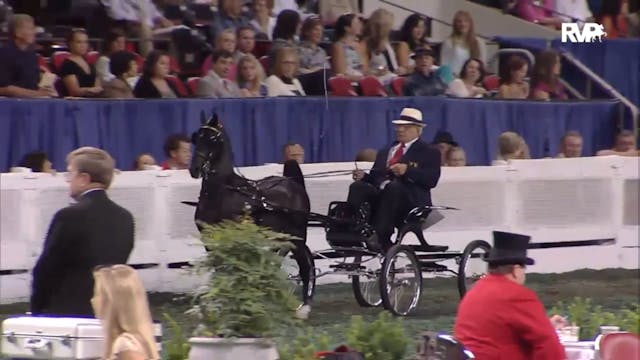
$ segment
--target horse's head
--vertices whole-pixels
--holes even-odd
[[[204,111],[201,114],[201,125],[197,131],[192,134],[191,140],[194,146],[194,152],[189,170],[192,177],[197,178],[220,172],[225,153],[225,142],[227,141],[225,133],[216,113],[213,113],[209,119],[205,118]]]

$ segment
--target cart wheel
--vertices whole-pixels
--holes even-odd
[[[385,257],[382,267],[382,272],[380,278],[380,283],[382,302],[385,308],[395,315],[404,316],[410,313],[417,305],[421,294],[422,276],[420,265],[413,250],[407,246],[395,245],[390,248]]]
[[[352,277],[352,286],[355,298],[358,304],[363,307],[376,307],[381,305],[382,301],[380,294],[379,281],[382,265],[380,256],[356,255],[353,262],[365,268],[361,270],[361,275],[356,275]]]
[[[488,253],[491,248],[490,244],[483,240],[474,240],[467,245],[463,251],[460,258],[457,281],[459,293],[461,298],[464,297],[465,293],[470,290],[474,283],[484,276],[487,270],[487,264],[482,259],[484,255]]]
[[[292,291],[297,297],[302,299],[307,298],[313,298],[315,291],[316,280],[315,271],[315,263],[313,257],[313,255],[306,244],[304,246],[305,260],[309,265],[309,286],[306,297],[303,297],[303,284],[301,279],[299,266],[292,252],[288,249],[283,249],[279,251],[279,255],[284,257],[281,268],[286,273],[289,280],[293,285]]]

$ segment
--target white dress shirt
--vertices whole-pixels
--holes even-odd
[[[387,160],[387,168],[396,151],[402,144],[400,142],[389,149]],[[419,139],[417,138],[416,138],[411,141],[405,144],[403,151],[403,155],[405,155],[413,143],[414,143]],[[381,190],[385,188],[387,184],[391,182],[391,180],[386,180],[381,183],[379,188],[381,189]]]

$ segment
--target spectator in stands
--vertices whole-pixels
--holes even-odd
[[[154,4],[152,0],[139,0],[135,1],[125,0],[100,0],[101,4],[105,7],[108,17],[114,20],[114,25],[124,28],[129,35],[135,38],[139,38],[140,53],[146,57],[153,48],[153,35],[152,30],[155,28],[164,28],[173,26],[173,23],[162,15]]]
[[[530,88],[529,87],[529,83],[525,80],[528,72],[528,62],[520,56],[516,55],[513,55],[508,58],[506,65],[501,69],[502,73],[500,79],[501,84],[499,88],[498,98],[509,99],[525,99],[529,97]]]
[[[362,24],[359,18],[354,14],[346,14],[339,17],[335,26],[335,37],[336,41],[332,44],[332,55],[331,60],[333,73],[337,76],[344,76],[353,81],[360,80],[368,70],[368,63],[366,54],[366,50],[359,41],[359,37],[362,31]]]
[[[304,96],[306,95],[299,80],[295,76],[299,63],[297,52],[294,48],[286,47],[277,50],[275,58],[275,62],[273,68],[273,75],[269,76],[265,81],[268,91],[268,96]]]
[[[93,272],[94,288],[91,304],[97,318],[101,320],[104,336],[104,359],[124,360],[161,359],[155,339],[153,325],[146,292],[141,280],[134,269],[126,265],[118,265],[101,267]]]
[[[446,154],[446,162],[445,166],[452,167],[462,167],[466,166],[466,153],[461,147],[455,146],[449,149]]]
[[[493,231],[494,244],[487,257],[482,259],[488,263],[488,274],[477,281],[460,302],[454,327],[454,336],[479,359],[508,359],[513,360],[534,359],[563,360],[567,358],[554,327],[562,327],[564,322],[555,320],[560,316],[548,318],[544,306],[533,291],[525,287],[526,267],[535,264],[534,260],[527,257],[527,249],[529,245],[530,237],[525,235]]]
[[[552,50],[544,50],[537,54],[535,64],[533,69],[531,97],[538,100],[566,100],[568,97],[563,85],[559,82],[561,71],[561,63],[559,54]]]
[[[560,148],[560,152],[557,156],[557,158],[574,158],[582,156],[583,143],[583,139],[580,133],[576,131],[567,131],[561,139]]]
[[[296,38],[299,34],[301,29],[301,19],[299,13],[292,10],[284,10],[278,15],[275,27],[272,34],[273,40],[269,56],[271,65],[272,64],[273,66],[275,54],[280,48],[287,47],[292,47],[297,49],[297,43]]]
[[[442,95],[446,92],[447,87],[442,80],[433,70],[433,52],[429,49],[424,48],[420,49],[417,49],[412,56],[415,62],[415,68],[413,73],[408,77],[403,86],[403,96],[433,96]]]
[[[22,158],[18,166],[31,169],[32,173],[33,172],[55,173],[55,170],[53,170],[51,161],[49,160],[46,153],[37,151],[25,154]]]
[[[239,0],[220,0],[220,5],[219,10],[215,17],[214,17],[212,29],[212,38],[216,38],[219,33],[226,29],[230,29],[235,33],[236,29],[240,27],[249,25],[249,17],[243,13],[243,1]]]
[[[198,97],[219,98],[227,98],[240,97],[240,90],[235,82],[228,79],[230,68],[233,63],[233,57],[232,53],[226,50],[214,50],[212,57],[212,65],[211,69],[207,74],[199,80],[196,94]]]
[[[300,59],[300,73],[305,74],[321,71],[330,67],[328,60],[326,51],[319,45],[322,40],[322,36],[324,28],[320,20],[317,16],[311,16],[304,21],[301,32],[301,42],[298,48]]]
[[[181,170],[188,169],[191,161],[191,142],[189,138],[182,134],[175,134],[170,136],[166,139],[163,150],[168,158],[161,164],[162,170]]]
[[[63,61],[60,71],[60,75],[63,81],[62,96],[83,97],[93,97],[100,96],[103,91],[101,84],[101,80],[97,77],[95,67],[87,62],[85,58],[88,51],[88,35],[84,29],[73,29],[67,37],[67,41],[70,53],[69,57]]]
[[[252,54],[255,48],[255,31],[252,27],[248,26],[238,27],[236,34],[237,44],[234,54],[234,62],[237,63],[244,57]]]
[[[304,148],[298,143],[291,142],[283,145],[283,162],[286,162],[290,160],[294,160],[300,164],[304,164]]]
[[[52,82],[48,84],[44,82],[39,83],[40,73],[38,61],[38,56],[34,50],[35,36],[35,25],[32,17],[24,14],[14,14],[9,22],[9,35],[10,39],[0,50],[0,96],[28,98],[45,97],[57,96],[57,92],[54,90]],[[47,73],[49,76],[43,76],[43,80],[46,78],[53,78],[53,74]]]
[[[629,38],[640,38],[640,3],[635,4],[636,9],[631,9],[630,5],[630,12],[627,18],[627,30],[628,34],[627,34]]]
[[[602,150],[598,151],[596,155],[599,156],[613,155],[624,156],[640,156],[640,152],[637,148],[635,135],[632,131],[628,130],[624,130],[616,135],[614,147],[612,149]]]
[[[368,74],[376,76],[383,85],[389,85],[392,80],[399,74],[404,75],[407,69],[399,67],[397,58],[389,37],[393,24],[394,19],[392,13],[385,9],[377,9],[372,13],[367,22],[364,29],[362,46],[363,45],[367,58],[369,71]]]
[[[237,69],[235,59],[233,55],[236,51],[236,47],[237,43],[236,38],[236,32],[232,29],[226,29],[218,33],[215,45],[214,50],[222,50],[228,52],[232,54],[232,61],[229,68],[228,74],[226,78],[230,80],[235,80]]]
[[[484,41],[476,36],[472,17],[467,11],[459,11],[454,15],[453,24],[453,29],[452,33],[442,44],[440,56],[440,65],[448,65],[453,73],[456,77],[460,72],[465,61],[470,58],[480,59],[484,64],[486,61],[486,47]]]
[[[252,7],[252,18],[249,23],[257,32],[259,38],[265,40],[273,40],[272,36],[274,28],[275,28],[276,20],[275,18],[271,16],[271,9],[268,7],[267,0],[253,0]]]
[[[361,150],[357,153],[355,160],[357,162],[375,162],[375,161],[377,154],[377,150],[375,149],[370,148],[366,148]]]
[[[581,26],[592,19],[592,13],[589,8],[587,0],[582,0],[560,1],[556,0],[554,6],[555,15],[560,18],[561,22],[578,22]]]
[[[322,0],[318,2],[318,12],[325,25],[333,26],[336,22],[339,17],[344,14],[359,13],[358,0]]]
[[[96,61],[95,65],[97,77],[101,80],[102,83],[106,83],[115,78],[115,75],[111,73],[109,63],[110,65],[110,55],[116,52],[125,50],[126,41],[124,33],[118,29],[110,29],[107,33],[103,40],[102,46],[103,46],[101,55]]]
[[[498,155],[497,160],[492,161],[492,165],[508,165],[512,159],[526,159],[530,158],[527,145],[523,138],[518,134],[514,132],[502,132],[498,139]]]
[[[138,65],[134,54],[127,51],[119,51],[111,54],[109,64],[109,73],[113,74],[114,78],[104,84],[104,89],[103,96],[107,98],[134,98],[133,88],[137,79]]]
[[[627,36],[627,26],[628,4],[627,0],[607,0],[602,2],[602,6],[597,19],[599,23],[603,25],[608,39],[613,39],[625,37]]]
[[[399,33],[399,39],[400,41],[397,46],[397,57],[399,66],[408,70],[408,71],[412,71],[415,65],[414,61],[410,57],[411,53],[415,52],[419,48],[430,47],[426,38],[426,18],[419,14],[413,14],[408,16],[402,26]]]
[[[553,0],[518,0],[516,7],[516,12],[518,16],[527,21],[557,29],[559,28],[562,21],[561,19],[553,14],[554,2]]]
[[[155,160],[151,154],[147,153],[143,153],[138,155],[134,161],[133,166],[133,170],[137,171],[144,170],[148,170],[161,169],[161,167],[157,166]]]
[[[263,97],[267,95],[268,91],[266,86],[263,82],[265,76],[262,67],[258,61],[253,55],[249,54],[240,59],[238,66],[239,71],[237,76],[238,84],[240,88],[240,94],[244,97]]]
[[[439,130],[434,137],[433,141],[432,141],[431,145],[439,150],[441,157],[441,165],[446,167],[447,159],[447,155],[450,150],[455,147],[458,147],[458,142],[454,141],[453,137],[451,133],[443,130]]]
[[[482,85],[482,81],[485,75],[484,65],[481,60],[473,58],[466,60],[460,72],[460,78],[452,80],[448,87],[447,94],[456,97],[471,97],[480,98],[487,94],[487,92]]]
[[[160,51],[154,50],[146,57],[143,69],[143,73],[133,91],[136,98],[177,98],[178,91],[171,82],[166,79],[169,74],[169,68],[170,60],[167,54]]]

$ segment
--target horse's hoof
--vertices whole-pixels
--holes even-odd
[[[296,317],[299,319],[304,320],[308,319],[310,311],[311,311],[311,307],[310,305],[302,304],[296,311]]]

